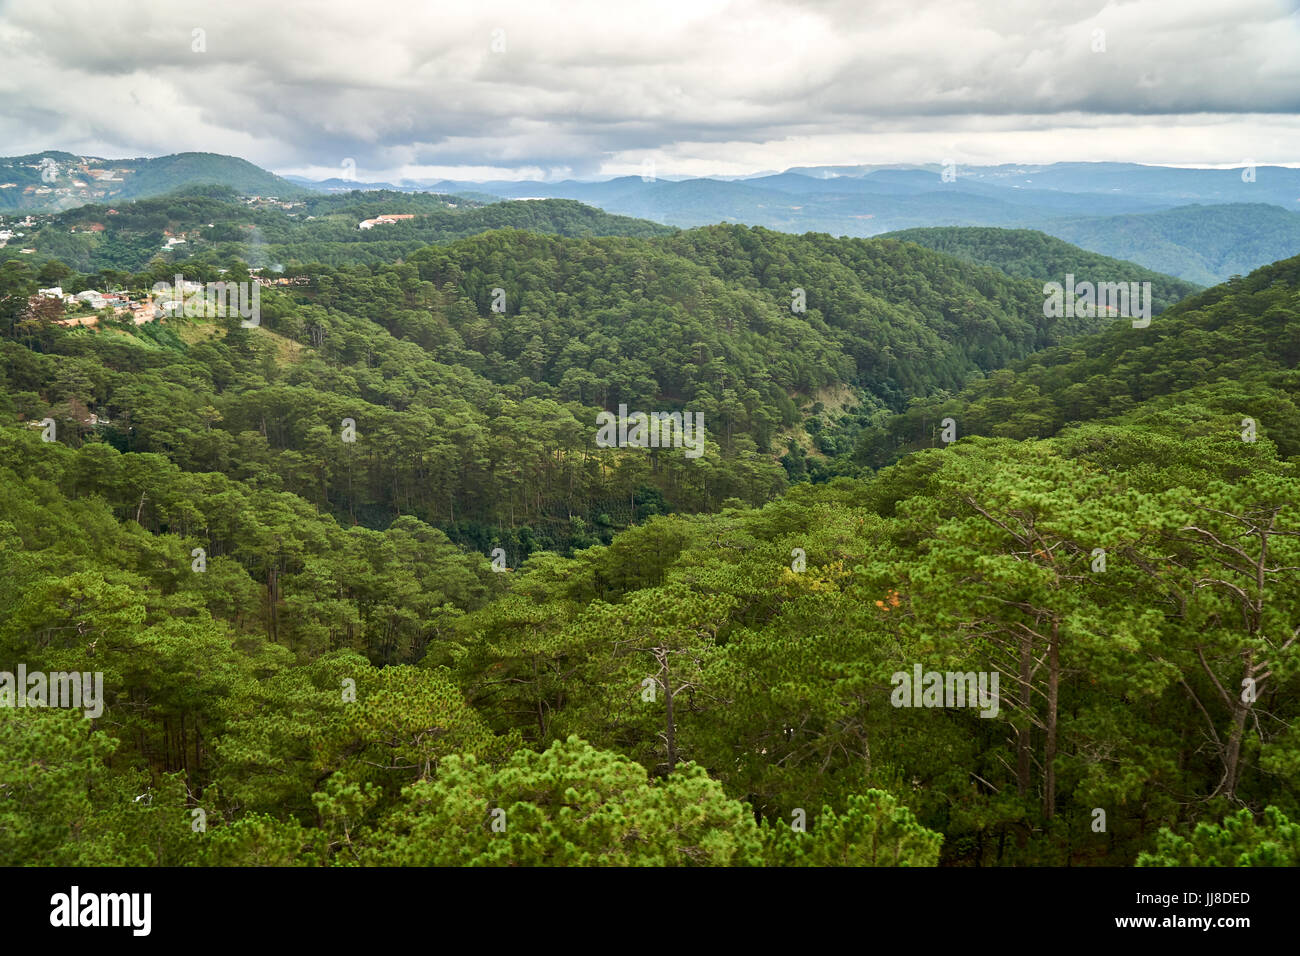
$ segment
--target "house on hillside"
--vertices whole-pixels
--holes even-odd
[[[415,219],[414,214],[390,214],[378,216],[372,219],[360,221],[358,229],[369,229],[380,224],[389,224],[404,220]]]

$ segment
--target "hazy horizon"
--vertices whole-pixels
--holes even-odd
[[[966,168],[975,169],[1010,168],[1023,167],[1027,171],[1058,165],[1129,165],[1169,169],[1230,170],[1252,165],[1256,167],[1300,168],[1300,162],[1200,164],[1144,163],[1115,160],[1084,161],[1062,159],[1043,162],[1010,162],[991,164],[971,164]],[[738,181],[782,174],[793,170],[846,167],[872,167],[860,175],[891,169],[907,169],[942,170],[942,164],[905,162],[870,164],[839,162],[812,166],[801,165],[779,169],[766,169],[745,173],[692,176],[656,171],[655,178],[667,181],[687,181],[697,179],[709,179],[721,181]],[[555,178],[536,178],[460,180],[466,182],[490,183],[495,181],[534,182],[541,184],[556,184],[566,181],[593,183],[623,178],[640,178],[641,172]],[[135,159],[156,159],[179,153],[138,154],[110,156],[50,146],[43,149],[31,150],[16,155],[40,155],[46,153],[66,153],[113,162],[123,162]],[[291,179],[296,178],[319,182],[346,178],[342,171],[325,171],[324,175],[310,176],[291,170],[262,167],[273,174]],[[397,177],[391,184],[423,182],[432,183],[441,180],[455,181],[456,177]],[[353,178],[363,183],[384,181],[381,175],[370,176],[364,170],[358,170]],[[187,150],[181,152],[223,155],[252,162],[245,157],[205,150]]]

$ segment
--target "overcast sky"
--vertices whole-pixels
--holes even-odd
[[[652,160],[658,175],[739,175],[800,165],[953,161],[964,164],[1113,160],[1191,165],[1300,164],[1300,0],[1037,0],[813,0],[525,2],[393,0],[0,0],[0,155],[56,149],[115,158],[198,150],[237,155],[282,174],[340,176],[352,160],[358,178],[566,178],[638,173]]]

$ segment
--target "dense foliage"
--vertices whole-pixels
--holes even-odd
[[[1151,282],[1154,315],[1199,290],[1197,285],[1137,266],[1133,263],[1086,251],[1045,233],[1032,230],[977,227],[948,227],[906,230],[888,234],[887,238],[914,243],[963,259],[996,268],[1014,277],[1035,279],[1041,282],[1065,283],[1067,275],[1073,275],[1076,282]]]
[[[908,450],[934,444],[938,421],[951,415],[963,433],[1021,438],[1050,436],[1070,423],[1113,417],[1145,427],[1155,422],[1202,421],[1210,412],[1253,419],[1287,457],[1300,453],[1300,412],[1295,403],[1300,344],[1294,334],[1296,282],[1300,277],[1300,258],[1293,257],[1180,302],[1143,329],[1121,321],[1102,332],[1032,356],[971,385],[954,396],[935,396],[914,402],[907,410],[859,436],[858,460],[877,466]]]
[[[1040,285],[903,243],[714,227],[651,238],[570,238],[507,230],[424,248],[389,266],[310,267],[310,285],[265,290],[260,328],[224,319],[68,331],[28,302],[40,277],[17,261],[0,270],[0,670],[102,672],[104,713],[0,707],[0,842],[6,860],[78,864],[728,865],[1289,864],[1300,803],[1300,486],[1296,408],[1300,259],[1283,262],[1172,307],[1144,330],[1122,326],[1068,342],[1099,323],[1043,320]],[[595,412],[620,405],[705,412],[706,453],[595,446]],[[898,706],[894,678],[913,669],[1000,676],[995,706]],[[958,422],[955,444],[930,437],[946,416]],[[807,312],[790,310],[794,287],[805,289]],[[355,420],[356,442],[339,437],[343,418]]]
[[[22,240],[34,249],[33,262],[56,260],[85,275],[110,270],[134,272],[165,263],[217,267],[241,261],[252,267],[297,268],[305,264],[378,265],[395,262],[433,242],[445,242],[494,229],[511,228],[568,236],[652,236],[673,233],[669,227],[609,214],[570,200],[480,203],[462,197],[377,191],[298,197],[286,204],[244,200],[226,186],[195,186],[166,196],[113,206],[88,204],[40,223]],[[415,217],[362,230],[359,223],[379,215],[407,215]],[[166,247],[168,236],[185,242]]]
[[[537,547],[578,547],[608,539],[614,529],[666,510],[711,511],[732,498],[758,506],[791,482],[854,468],[838,456],[862,422],[934,390],[958,389],[971,377],[1108,320],[1044,318],[1036,286],[895,242],[796,237],[733,226],[653,238],[572,239],[505,230],[423,249],[393,267],[307,268],[308,285],[263,290],[260,327],[244,330],[232,319],[180,319],[133,330],[69,331],[29,312],[26,296],[50,274],[13,261],[0,271],[8,299],[0,320],[12,338],[0,344],[6,406],[31,422],[52,416],[70,445],[92,437],[125,452],[161,454],[185,472],[215,472],[295,495],[345,522],[380,528],[403,514],[417,517],[480,549],[506,548],[512,566]],[[597,448],[592,435],[598,412],[619,407],[699,413],[706,425],[705,455],[689,459],[682,449]],[[122,281],[130,288],[171,281],[176,266],[161,263]],[[186,262],[185,275],[198,280],[240,280],[241,272]],[[350,445],[340,440],[343,420],[352,420],[363,439]],[[806,312],[791,311],[793,289],[805,290]],[[144,504],[140,520],[160,521],[152,498]],[[64,279],[73,290],[93,277]]]
[[[1294,255],[1300,247],[1300,212],[1261,202],[1214,205],[1186,205],[1145,214],[1132,214],[1064,220],[1047,226],[1053,235],[1075,244],[1125,260],[1134,259],[1151,268],[1196,283],[1209,284],[1252,271],[1262,263]]]

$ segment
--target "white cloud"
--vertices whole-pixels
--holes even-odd
[[[796,2],[703,0],[627,5],[602,2],[423,3],[226,0],[220,4],[127,0],[107,9],[88,0],[12,0],[0,10],[0,135],[11,153],[54,148],[116,156],[203,150],[236,154],[279,171],[334,170],[353,157],[361,179],[396,178],[421,169],[466,179],[488,170],[507,176],[637,172],[648,156],[662,175],[729,173],[823,163],[1092,160],[1203,163],[1300,162],[1300,24],[1295,3],[1278,0],[1136,0],[1132,2],[937,0]],[[194,30],[203,30],[204,52],[194,52]],[[1096,30],[1104,31],[1105,52],[1094,52]]]

